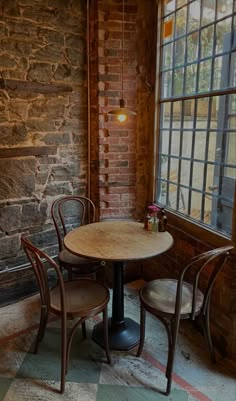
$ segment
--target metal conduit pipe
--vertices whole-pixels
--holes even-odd
[[[90,89],[90,0],[87,0],[87,4],[86,25],[86,45],[87,53],[87,96],[88,118],[88,143],[87,147],[88,159],[87,164],[88,162],[87,171],[88,180],[87,187],[87,197],[90,198],[91,194],[91,141],[91,113],[90,106],[91,108]]]

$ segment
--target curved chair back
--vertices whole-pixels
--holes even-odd
[[[36,247],[26,238],[22,236],[21,242],[28,258],[34,271],[39,289],[41,301],[41,305],[48,311],[50,307],[50,290],[48,276],[48,267],[53,268],[56,274],[57,286],[59,286],[60,290],[61,311],[65,318],[65,296],[63,276],[62,275],[60,269],[56,263],[45,253]],[[46,268],[46,263],[48,265]]]
[[[227,258],[229,254],[229,251],[233,249],[232,245],[226,246],[214,249],[193,257],[191,261],[182,271],[178,281],[177,291],[176,298],[176,306],[175,313],[177,317],[181,308],[182,286],[183,282],[187,273],[191,273],[191,282],[193,285],[193,293],[192,302],[191,319],[194,320],[196,311],[196,301],[197,291],[199,287],[199,281],[202,275],[208,270],[207,274],[204,274],[205,287],[203,291],[204,297],[201,313],[205,314],[208,307],[210,303],[211,293],[215,282],[218,275],[223,268]]]
[[[81,196],[64,196],[66,197],[59,198],[54,201],[51,208],[51,213],[55,228],[58,240],[59,250],[60,252],[63,248],[63,239],[67,232],[76,227],[86,224],[90,223],[95,222],[95,205],[89,198]]]

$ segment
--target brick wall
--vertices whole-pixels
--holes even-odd
[[[92,197],[99,200],[100,219],[132,217],[135,213],[136,158],[136,117],[130,117],[126,123],[118,123],[114,117],[108,116],[107,112],[113,108],[119,106],[119,100],[121,96],[122,78],[121,74],[122,66],[122,53],[123,55],[123,77],[124,97],[127,107],[135,111],[137,108],[136,104],[137,86],[136,22],[137,6],[136,1],[131,0],[125,1],[124,26],[124,46],[122,50],[122,1],[104,1],[98,2],[97,19],[96,23],[97,32],[93,30],[91,38],[92,60],[95,60],[95,52],[97,56],[97,65],[93,63],[91,71],[92,83],[97,75],[97,92],[91,88],[92,116],[92,127],[98,126],[98,138],[92,138],[91,158],[92,180],[91,185]],[[97,42],[97,48],[93,45]]]

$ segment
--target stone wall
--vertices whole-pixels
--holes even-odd
[[[20,250],[20,238],[22,234],[30,235],[35,243],[42,246],[51,253],[56,252],[55,246],[56,240],[50,216],[50,205],[55,197],[65,194],[87,194],[87,126],[88,122],[87,95],[86,21],[86,1],[29,0],[11,1],[2,0],[0,10],[0,181],[0,271],[23,264],[25,260]]]

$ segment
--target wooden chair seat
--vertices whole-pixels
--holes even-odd
[[[71,253],[65,249],[64,248],[61,252],[60,250],[58,257],[60,262],[64,264],[69,264],[73,266],[82,265],[94,265],[99,263],[96,261],[94,261],[78,256]]]
[[[173,315],[175,312],[176,299],[177,287],[178,281],[173,279],[158,279],[150,282],[145,285],[140,294],[143,303],[149,308],[159,310],[157,311]],[[183,282],[182,289],[182,297],[180,309],[180,315],[190,315],[192,311],[193,287],[190,283]],[[196,297],[195,312],[196,316],[199,313],[203,303],[204,297],[203,293],[197,288]]]
[[[104,306],[108,303],[109,297],[109,293],[108,289],[94,280],[90,279],[78,279],[80,280],[69,281],[64,283],[65,293],[65,301],[67,317],[69,318],[74,317],[80,317],[87,316],[87,317],[95,315],[104,309]],[[51,304],[50,307],[53,312],[61,314],[60,288],[56,287],[50,291]]]

